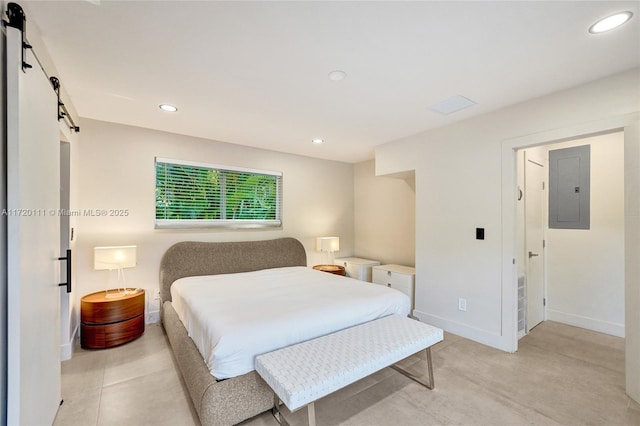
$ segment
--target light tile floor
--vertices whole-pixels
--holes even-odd
[[[436,390],[430,391],[390,369],[385,369],[317,402],[316,413],[319,425],[397,426],[429,425],[640,425],[640,406],[624,394],[624,340],[610,336],[552,322],[544,322],[520,341],[518,354],[508,354],[451,334],[445,334],[445,341],[433,347]],[[63,362],[62,389],[64,402],[53,425],[199,425],[162,328],[156,324],[148,326],[143,336],[135,341],[117,348],[95,351],[76,349],[72,360]],[[276,422],[268,412],[243,422],[243,426],[277,426]],[[424,367],[423,354],[404,360],[403,365],[417,373]],[[292,425],[306,425],[306,411],[302,409],[286,416]]]
[[[85,350],[77,347],[71,360],[62,362],[62,392],[63,401],[53,425],[76,425],[80,426],[103,425],[199,425],[198,421],[180,377],[167,339],[160,324],[147,325],[144,335],[132,342],[115,348],[100,350]]]

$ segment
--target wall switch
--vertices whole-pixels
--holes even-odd
[[[467,307],[467,300],[464,298],[459,298],[458,303],[458,309],[461,311],[465,311],[466,313]]]
[[[476,228],[476,239],[480,240],[484,240],[484,230],[485,232],[484,228]]]

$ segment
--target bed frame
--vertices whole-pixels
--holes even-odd
[[[203,426],[235,424],[273,408],[274,393],[255,371],[229,379],[219,381],[211,375],[200,353],[188,334],[172,305],[170,287],[176,279],[191,276],[212,275],[252,271],[270,268],[307,265],[305,249],[299,241],[293,238],[282,238],[273,240],[240,242],[181,242],[170,247],[163,256],[160,266],[161,319],[196,411]]]

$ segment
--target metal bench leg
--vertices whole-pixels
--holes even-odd
[[[289,424],[281,413],[279,409],[280,402],[281,402],[277,394],[276,395],[274,391],[274,405],[272,408],[272,414],[275,419],[280,425],[285,426],[289,426]]]
[[[432,361],[431,348],[429,347],[425,349],[426,353],[427,361],[427,366],[429,378],[429,383],[425,383],[421,378],[412,374],[400,367],[396,365],[391,365],[391,369],[392,368],[414,381],[424,386],[429,389],[434,389],[435,385],[434,382]]]
[[[316,426],[315,410],[315,406],[314,402],[312,402],[307,405],[308,417],[308,422],[309,426]]]
[[[279,408],[281,401],[278,396],[274,392],[274,405],[271,410],[273,416],[278,423],[283,426],[289,426],[287,421],[280,411]],[[308,422],[309,426],[316,426],[315,409],[315,405],[313,401],[307,405],[308,417]]]

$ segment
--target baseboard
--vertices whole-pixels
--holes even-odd
[[[63,344],[60,347],[60,360],[63,361],[69,360],[72,358],[73,350],[73,346],[71,342]]]
[[[158,323],[160,320],[160,312],[161,311],[158,310],[154,311],[146,312],[145,324],[149,324]]]
[[[552,321],[574,326],[586,329],[611,335],[624,338],[625,336],[625,325],[608,322],[583,316],[547,309],[546,312],[546,319]]]
[[[421,321],[440,328],[451,333],[503,351],[510,352],[508,339],[499,334],[476,328],[440,317],[425,313],[415,309],[412,314]]]
[[[61,361],[63,361],[71,359],[73,355],[73,349],[75,346],[78,333],[79,326],[77,324],[72,334],[71,335],[71,339],[67,343],[61,344],[60,349],[60,355]]]

